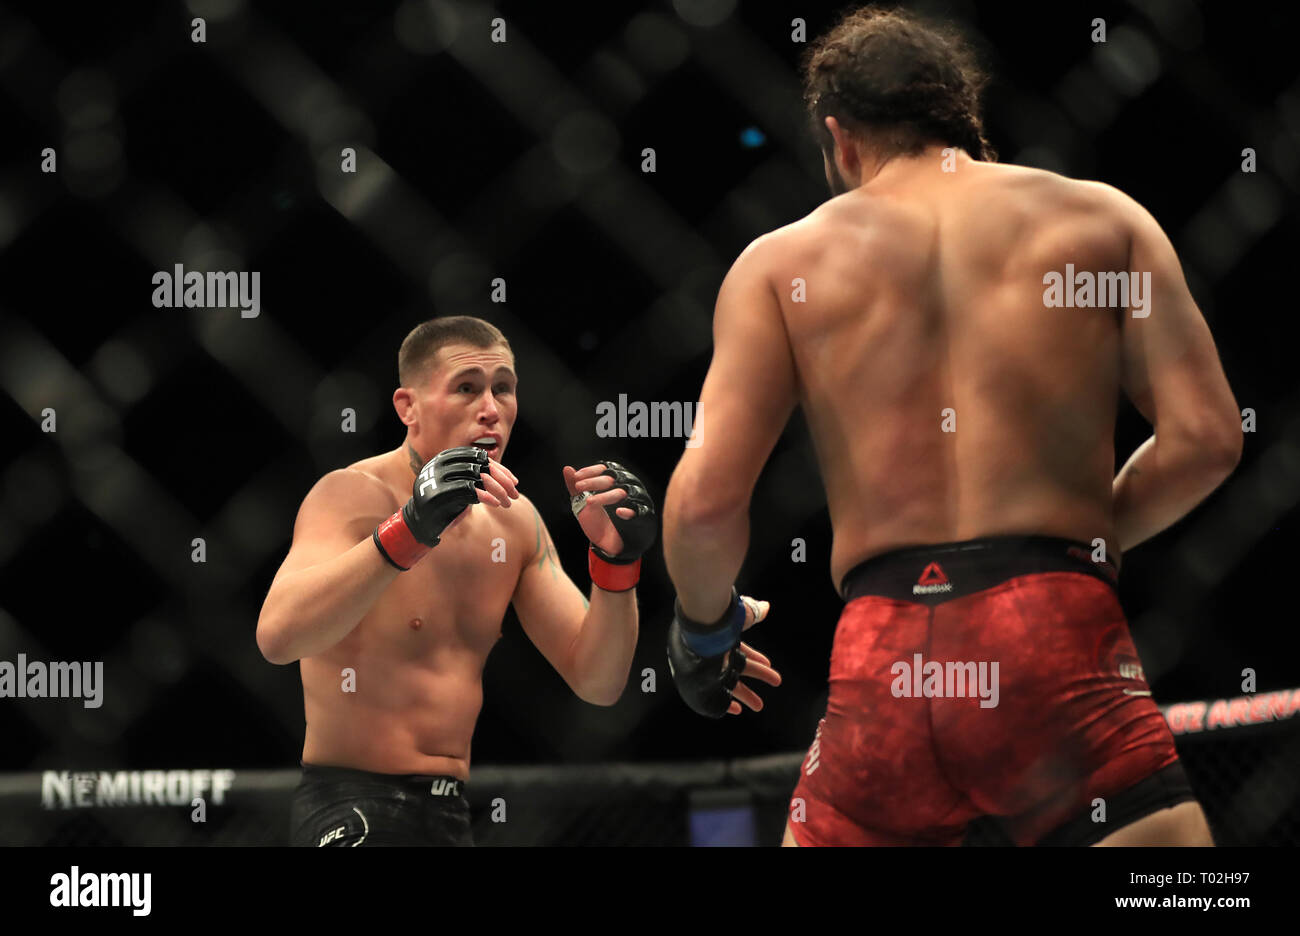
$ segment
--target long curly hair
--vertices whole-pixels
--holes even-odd
[[[832,115],[850,132],[865,136],[888,151],[915,154],[934,141],[963,148],[974,158],[994,162],[998,155],[985,136],[979,101],[988,79],[966,39],[951,27],[926,20],[914,13],[872,5],[850,12],[805,52],[803,68],[804,99],[817,141],[829,154],[834,143],[823,119]]]

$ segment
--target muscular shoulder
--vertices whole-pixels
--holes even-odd
[[[1042,199],[1032,216],[1047,234],[1043,241],[1045,247],[1059,249],[1063,257],[1072,256],[1078,251],[1097,260],[1108,257],[1110,263],[1125,263],[1135,239],[1159,230],[1159,224],[1138,201],[1114,186],[1098,181],[1072,179],[1045,172],[1050,177],[1051,195]]]
[[[525,562],[547,549],[549,540],[546,525],[535,505],[525,494],[521,493],[519,498],[513,501],[511,507],[507,510],[484,507],[475,509],[491,510],[498,520],[508,531],[512,539],[522,551]]]
[[[507,509],[489,508],[499,515],[512,531],[532,530],[534,526],[534,517],[537,511],[533,501],[521,491],[519,497],[511,502],[511,506]]]
[[[535,533],[540,522],[540,514],[532,500],[522,492],[507,511],[497,510],[508,524],[512,531],[532,537]]]
[[[308,561],[308,557],[320,557],[332,554],[354,544],[397,508],[396,497],[379,479],[350,467],[329,472],[320,478],[303,499],[294,522],[293,544],[286,568],[298,566]]]
[[[1064,262],[1103,264],[1103,269],[1125,261],[1129,239],[1132,200],[1113,187],[1099,182],[1074,179],[1052,172],[1027,167],[978,164],[967,169],[972,178],[958,212],[947,219],[946,231],[955,237],[963,255],[982,270],[1003,270],[1016,278],[1044,266],[1055,268]]]
[[[304,499],[303,509],[324,510],[335,509],[351,513],[374,514],[391,513],[398,505],[398,500],[390,488],[378,475],[354,466],[329,471],[319,479]]]
[[[810,260],[815,259],[824,248],[827,221],[815,211],[809,215],[757,237],[738,255],[728,275],[729,280],[761,280],[771,284],[784,282],[790,271],[806,270]]]
[[[1138,231],[1154,225],[1158,225],[1151,213],[1136,199],[1114,186],[1097,181],[1076,181],[1081,198],[1089,199],[1092,206],[1096,211],[1104,213],[1128,232]]]
[[[1132,198],[1113,186],[1099,181],[1075,179],[1051,171],[1021,166],[982,164],[991,177],[990,196],[1017,198],[1026,205],[1046,212],[1075,212],[1091,215],[1111,216],[1118,220],[1141,208]]]

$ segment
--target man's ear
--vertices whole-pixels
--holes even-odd
[[[846,176],[851,179],[858,175],[860,161],[857,150],[848,134],[835,117],[827,115],[825,122],[827,129],[834,141],[834,148],[832,158],[836,164],[837,168],[842,168]]]
[[[416,404],[414,392],[410,388],[400,387],[393,394],[393,405],[400,420],[407,425],[413,425],[416,420]]]

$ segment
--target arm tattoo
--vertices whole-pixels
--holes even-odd
[[[534,506],[536,537],[535,551],[538,557],[537,563],[540,567],[544,561],[548,562],[551,568],[553,579],[558,576],[558,566],[552,553],[551,542],[549,535],[545,535],[545,542],[543,546],[543,533],[540,516]]]

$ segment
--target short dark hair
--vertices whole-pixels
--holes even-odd
[[[466,344],[479,348],[489,348],[501,345],[513,356],[513,352],[504,334],[495,326],[485,320],[470,316],[458,315],[433,318],[417,325],[403,340],[398,355],[399,386],[410,387],[422,382],[427,378],[437,354],[443,347],[453,344]]]
[[[915,154],[932,142],[961,147],[977,160],[996,161],[996,152],[985,137],[979,99],[988,80],[966,39],[952,27],[931,22],[911,12],[868,5],[849,13],[806,51],[803,68],[804,98],[818,143],[829,155],[834,143],[825,126],[825,116],[833,116],[852,133],[865,136],[888,151]]]

